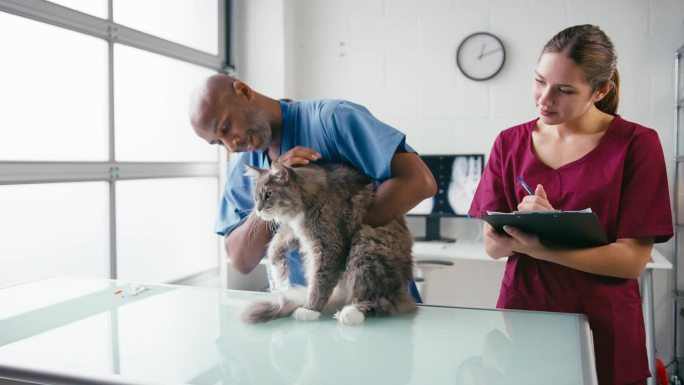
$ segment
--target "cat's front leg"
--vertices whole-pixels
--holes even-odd
[[[307,299],[303,307],[296,309],[292,316],[294,319],[307,321],[318,319],[324,307],[330,298],[334,289],[338,282],[344,268],[342,257],[333,252],[321,253],[313,253],[314,272],[308,286]]]
[[[287,265],[287,257],[286,253],[293,248],[297,243],[292,234],[291,230],[288,227],[282,226],[281,227],[272,240],[269,245],[267,253],[271,270],[271,291],[283,291],[289,289],[289,273]]]
[[[289,275],[286,260],[285,254],[270,254],[269,258],[269,262],[271,270],[271,291],[283,291],[289,289]]]

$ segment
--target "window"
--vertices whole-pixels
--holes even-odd
[[[0,82],[0,229],[5,235],[0,245],[0,287],[53,275],[80,275],[151,282],[168,282],[218,268],[220,239],[213,234],[213,222],[219,195],[220,159],[217,147],[208,145],[192,134],[187,115],[191,92],[210,74],[225,70],[229,51],[225,33],[230,0],[165,1],[99,0],[63,0],[24,2],[0,0],[0,46],[4,49]]]
[[[120,255],[117,265],[118,277],[124,280],[167,282],[186,278],[190,272],[204,271],[216,266],[217,237],[213,232],[213,226],[218,186],[216,178],[165,178],[165,179],[120,181],[117,185],[117,250]]]
[[[0,45],[3,49],[2,69],[0,73],[0,104],[2,110],[0,120],[0,160],[37,160],[56,161],[107,160],[108,139],[107,44],[104,40],[6,13],[0,12]]]
[[[4,234],[0,243],[0,282],[3,286],[58,275],[79,275],[105,277],[109,275],[110,259],[108,189],[106,182],[85,182],[78,183],[0,185],[0,234]]]
[[[113,5],[113,14],[115,22],[158,37],[203,51],[214,55],[218,54],[218,36],[216,32],[218,27],[218,2],[214,0],[148,0],[144,1],[134,0],[114,0]]]
[[[114,48],[114,96],[116,136],[116,159],[122,161],[217,161],[218,153],[207,148],[206,142],[199,140],[190,128],[188,121],[189,96],[203,79],[211,75],[214,71],[192,64],[135,48],[116,44]]]
[[[108,15],[108,0],[49,0],[50,2],[88,14],[104,19],[107,19]]]

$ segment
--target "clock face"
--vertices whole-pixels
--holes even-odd
[[[458,67],[465,76],[473,80],[486,80],[495,76],[501,69],[505,61],[505,50],[501,41],[495,36],[486,32],[478,32],[468,36],[462,41],[457,50],[456,59]]]

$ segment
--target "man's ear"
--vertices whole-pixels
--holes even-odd
[[[248,176],[253,178],[257,178],[264,174],[268,172],[269,170],[254,167],[250,165],[246,164],[245,165],[245,173],[242,175]]]
[[[236,95],[245,97],[249,102],[253,99],[254,93],[252,89],[246,84],[242,82],[239,80],[235,80],[233,83],[233,89]]]

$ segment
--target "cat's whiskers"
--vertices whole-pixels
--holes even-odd
[[[256,230],[258,222],[258,217],[255,215],[254,215],[251,220],[248,221],[248,230],[247,232],[248,236],[252,236],[252,235],[256,234]]]
[[[248,234],[248,235],[252,236],[256,234],[258,227],[259,224],[262,220],[259,216],[255,214],[251,214],[252,220],[249,221]]]
[[[273,221],[267,221],[262,218],[258,215],[252,212],[249,217],[250,217],[247,221],[248,228],[247,229],[247,234],[250,236],[255,235],[257,231],[259,223],[265,221],[267,225],[270,232],[274,234],[277,229],[277,224]]]

